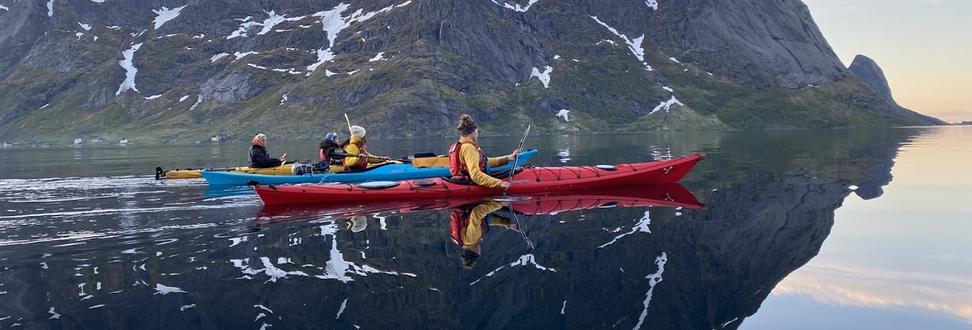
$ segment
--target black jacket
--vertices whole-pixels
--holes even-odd
[[[280,166],[282,163],[281,159],[271,158],[267,152],[265,147],[258,145],[252,145],[249,152],[251,161],[250,166],[252,168],[264,168]]]

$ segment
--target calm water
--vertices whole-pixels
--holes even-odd
[[[202,181],[154,181],[151,176],[155,167],[235,166],[246,161],[245,145],[0,150],[0,327],[63,328],[413,328],[619,328],[666,329],[895,328],[972,329],[972,205],[972,128],[946,128],[725,133],[676,133],[608,136],[530,137],[527,146],[541,148],[540,165],[634,162],[701,152],[709,155],[682,184],[707,207],[700,209],[621,204],[570,195],[541,209],[513,205],[520,232],[494,226],[486,234],[480,259],[472,269],[464,269],[450,234],[450,210],[444,203],[416,209],[412,207],[267,211],[247,189],[211,189]],[[371,151],[397,156],[420,151],[443,152],[449,140],[372,140]],[[298,159],[314,158],[316,143],[275,142],[271,136],[270,152]],[[489,139],[483,142],[489,152],[506,153],[516,141],[512,139]],[[367,213],[367,228],[351,232],[349,216]],[[643,189],[626,195],[650,194]]]

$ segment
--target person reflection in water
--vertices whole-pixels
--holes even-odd
[[[486,201],[481,203],[466,205],[453,209],[450,219],[450,226],[453,242],[462,248],[460,259],[462,266],[467,269],[473,268],[481,253],[481,243],[484,239],[491,226],[500,226],[512,230],[517,230],[517,226],[512,221],[508,209],[504,208],[502,204],[494,201]]]
[[[347,229],[353,233],[357,233],[362,231],[366,229],[368,224],[367,222],[368,218],[362,215],[353,215],[348,221],[347,225]]]

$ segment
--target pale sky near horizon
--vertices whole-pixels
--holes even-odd
[[[875,60],[882,68],[887,77],[896,101],[903,106],[924,114],[934,116],[949,122],[972,121],[972,31],[972,0],[803,0],[808,6],[817,24],[828,41],[845,65],[849,65],[857,54],[864,54]]]

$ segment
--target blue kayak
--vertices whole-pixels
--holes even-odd
[[[399,164],[385,164],[372,167],[362,171],[335,173],[315,173],[299,175],[269,175],[222,171],[201,171],[202,175],[210,185],[234,185],[261,184],[265,185],[276,184],[319,183],[352,183],[372,181],[398,181],[428,178],[445,177],[450,175],[448,167],[426,167],[418,168],[406,163]],[[536,148],[520,152],[517,162],[517,166],[523,166],[538,154]],[[490,168],[488,172],[493,173],[507,171],[513,166],[512,162],[501,166]]]

